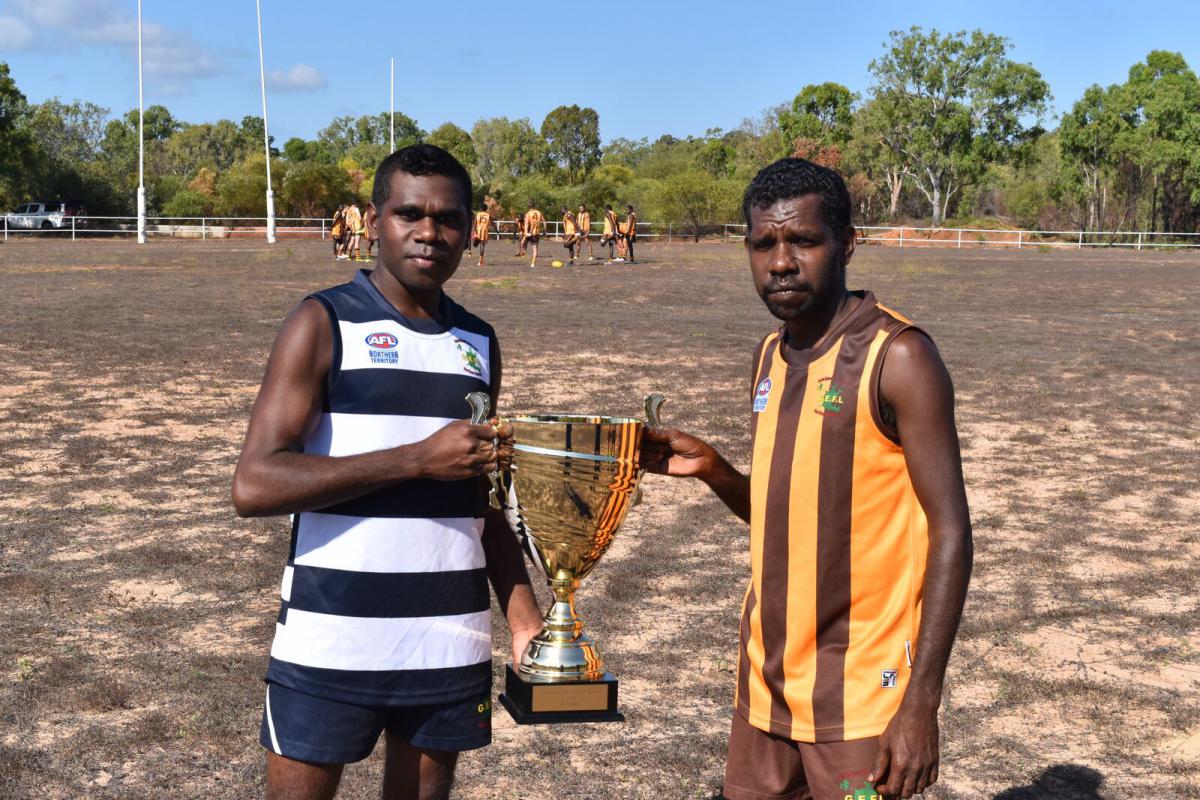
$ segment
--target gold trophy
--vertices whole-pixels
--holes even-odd
[[[513,452],[511,465],[493,474],[492,504],[504,511],[508,522],[531,557],[543,569],[554,596],[540,633],[529,643],[518,665],[506,664],[506,687],[499,700],[519,724],[620,721],[625,718],[617,709],[618,680],[606,670],[594,640],[583,632],[583,620],[575,613],[574,597],[581,580],[591,572],[611,543],[629,508],[640,500],[638,485],[645,471],[639,467],[641,439],[645,425],[660,427],[658,412],[665,398],[655,393],[645,397],[646,422],[632,418],[555,414],[520,416],[504,420],[513,427]],[[489,396],[477,391],[468,396],[474,422],[488,419]]]

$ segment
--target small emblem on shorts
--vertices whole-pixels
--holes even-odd
[[[894,669],[883,669],[881,672],[881,688],[897,688],[898,670]]]
[[[771,377],[767,377],[758,385],[753,402],[753,412],[758,413],[764,411],[767,406],[772,385]]]
[[[844,793],[844,800],[881,800],[881,796],[874,788],[869,781],[863,781],[861,787],[855,789],[850,780],[844,779],[837,785]]]

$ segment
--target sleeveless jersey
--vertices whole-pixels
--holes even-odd
[[[486,239],[488,235],[488,229],[491,223],[491,216],[489,212],[485,211],[480,211],[475,213],[474,224],[474,238],[481,241]]]
[[[878,399],[879,374],[887,348],[899,333],[911,327],[911,322],[881,305],[867,291],[858,306],[836,325],[815,349],[783,350],[784,328],[766,337],[759,347],[752,397],[753,455],[751,473],[751,581],[743,604],[736,700],[738,710],[755,727],[797,742],[833,742],[879,736],[895,713],[908,684],[919,625],[928,536],[927,519],[914,493],[899,438],[882,420]]]
[[[363,705],[413,705],[453,702],[489,693],[491,684],[490,601],[481,536],[488,503],[486,478],[456,481],[410,480],[294,518],[290,551],[281,586],[281,606],[266,679],[314,696]],[[320,421],[304,445],[304,453],[345,456],[419,442],[454,420],[470,417],[464,397],[471,391],[490,391],[490,358],[497,344],[492,328],[443,295],[442,319],[446,326],[435,332],[419,332],[420,323],[404,319],[360,270],[352,282],[311,295],[327,309],[333,328],[333,357]]]

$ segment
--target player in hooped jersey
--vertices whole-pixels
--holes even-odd
[[[755,289],[783,326],[763,339],[754,357],[751,390],[752,459],[750,476],[743,475],[701,439],[671,429],[649,430],[642,458],[651,471],[702,479],[737,516],[750,523],[751,581],[743,602],[735,710],[729,741],[723,796],[731,800],[913,796],[937,781],[938,772],[938,715],[944,673],[960,620],[972,562],[971,529],[962,475],[951,379],[932,341],[905,318],[877,302],[870,292],[846,290],[846,267],[856,244],[848,193],[839,174],[801,159],[789,158],[762,169],[746,191],[743,206],[748,228],[745,244]]]
[[[470,424],[464,394],[477,388],[499,396],[501,366],[494,330],[447,297],[442,288],[458,268],[471,227],[469,175],[447,151],[422,143],[393,152],[379,166],[367,215],[380,236],[378,267],[345,284],[315,293],[294,308],[276,338],[234,477],[233,501],[240,516],[294,515],[291,551],[281,587],[282,603],[270,660],[260,738],[267,752],[267,798],[333,798],[345,763],[365,759],[386,730],[383,798],[449,798],[458,751],[487,745],[491,735],[491,673],[489,581],[508,620],[515,661],[542,624],[518,545],[501,514],[488,508],[486,476],[511,445],[508,426]]]

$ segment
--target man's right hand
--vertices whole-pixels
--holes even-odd
[[[490,424],[473,424],[464,419],[449,424],[419,443],[418,464],[420,478],[448,481],[459,480],[487,474],[498,467],[498,451],[493,442],[498,438],[497,429]]]
[[[717,457],[712,447],[699,438],[675,429],[648,427],[644,430],[641,451],[641,466],[651,472],[677,477],[696,477],[702,479],[711,472]]]
[[[648,427],[644,430],[641,449],[641,466],[648,471],[675,477],[696,477],[710,487],[732,512],[744,521],[750,521],[750,490],[748,478],[735,469],[710,445],[697,437],[674,429]]]

